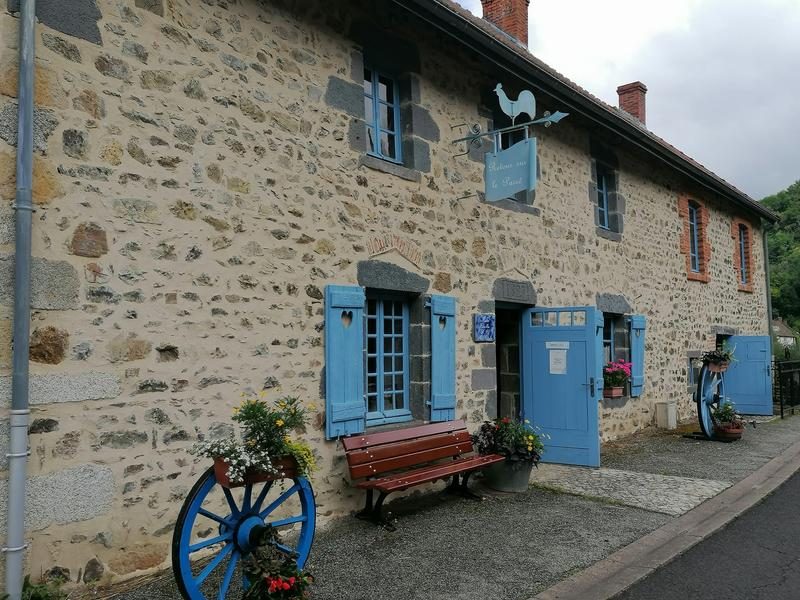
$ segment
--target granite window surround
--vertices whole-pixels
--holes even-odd
[[[431,155],[430,142],[440,142],[440,132],[438,126],[422,103],[420,70],[418,52],[414,44],[380,33],[360,33],[354,33],[355,40],[361,39],[362,48],[352,51],[349,79],[330,75],[324,101],[330,106],[348,114],[351,118],[348,130],[348,141],[350,148],[360,154],[359,164],[367,168],[391,174],[406,180],[417,182],[421,181],[421,174],[431,172]],[[391,162],[367,153],[367,124],[364,106],[364,63],[397,81],[399,100],[400,146],[401,162]]]
[[[753,242],[753,228],[750,222],[737,217],[732,220],[731,227],[731,236],[734,245],[733,260],[734,268],[736,275],[738,292],[754,293]]]
[[[430,421],[430,408],[428,404],[431,391],[431,327],[429,302],[430,296],[426,293],[430,285],[429,280],[396,265],[377,260],[368,260],[357,263],[357,283],[366,289],[367,297],[388,293],[395,296],[404,296],[408,307],[408,328],[409,400],[408,407],[411,412],[411,420],[389,425],[370,426],[371,432],[417,425]]]

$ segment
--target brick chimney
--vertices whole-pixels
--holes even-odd
[[[619,101],[619,108],[630,114],[639,120],[643,125],[646,124],[646,106],[645,97],[647,90],[646,86],[640,81],[634,82],[619,86],[617,90]]]
[[[483,18],[492,23],[517,40],[526,46],[528,42],[528,9],[530,0],[481,0],[483,11]]]

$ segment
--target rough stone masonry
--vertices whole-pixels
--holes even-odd
[[[471,314],[494,309],[493,284],[500,278],[530,286],[541,306],[594,305],[598,293],[620,296],[648,320],[645,394],[616,408],[600,405],[603,439],[613,439],[651,424],[655,400],[676,400],[683,418],[693,410],[687,392],[686,351],[713,345],[712,326],[733,327],[746,334],[766,331],[760,230],[755,227],[753,293],[739,291],[732,263],[731,221],[735,212],[726,202],[646,158],[619,147],[619,191],[626,199],[625,230],[619,241],[598,237],[586,188],[592,177],[588,131],[574,118],[539,133],[540,182],[533,211],[519,212],[482,203],[475,192],[483,187],[482,165],[454,151],[452,125],[487,121],[480,93],[498,79],[476,59],[402,14],[398,27],[409,27],[419,48],[412,116],[420,128],[411,141],[412,168],[384,168],[357,150],[364,127],[353,107],[364,106],[358,73],[351,72],[355,42],[347,34],[361,14],[374,18],[372,2],[288,2],[244,0],[39,0],[36,57],[36,124],[33,313],[30,540],[28,570],[36,575],[57,567],[74,582],[101,581],[167,565],[171,533],[182,499],[206,465],[186,452],[200,436],[229,434],[229,417],[242,392],[295,395],[320,407],[307,434],[322,467],[314,480],[320,523],[353,510],[362,499],[347,483],[340,447],[324,440],[321,389],[323,362],[323,287],[329,283],[356,284],[358,262],[376,257],[428,281],[431,290],[458,298],[457,415],[474,425],[491,414],[496,400],[493,356],[469,341]],[[0,13],[0,375],[0,398],[7,407],[10,383],[14,169],[16,139],[17,17],[12,11]],[[709,208],[710,283],[688,281],[680,245],[679,193],[699,198]]]

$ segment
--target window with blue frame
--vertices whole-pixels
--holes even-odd
[[[596,165],[597,173],[597,200],[598,226],[604,229],[609,229],[609,186],[612,180],[611,175],[608,171],[599,161]]]
[[[695,203],[689,203],[688,209],[689,223],[690,260],[690,267],[693,272],[700,272],[699,236],[698,207]]]
[[[745,285],[749,282],[748,261],[748,231],[746,226],[740,223],[738,232],[739,236],[739,248],[740,270],[740,283]]]
[[[390,161],[399,163],[402,161],[399,98],[399,91],[397,80],[367,66],[364,71],[364,93],[367,151],[371,155]]]
[[[366,305],[366,367],[365,371],[366,381],[365,391],[367,403],[367,426],[407,421],[412,419],[409,400],[409,305],[401,299],[390,297],[368,297]]]

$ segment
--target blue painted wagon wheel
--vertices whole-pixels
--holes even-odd
[[[288,553],[296,552],[298,565],[302,568],[308,557],[313,540],[315,525],[315,508],[314,495],[309,481],[303,477],[250,484],[237,488],[227,489],[218,484],[212,467],[202,474],[186,498],[176,522],[172,545],[172,563],[175,577],[182,596],[187,600],[223,600],[227,598],[240,598],[245,585],[242,570],[242,558],[251,551],[266,523],[276,529],[281,539],[279,548]]]
[[[724,380],[723,373],[709,371],[705,362],[701,368],[698,380],[697,389],[695,393],[695,399],[697,403],[698,415],[699,420],[702,431],[709,440],[714,438],[714,431],[712,415],[712,408],[717,408],[724,397]]]

